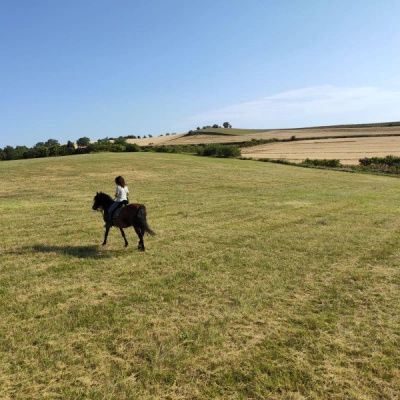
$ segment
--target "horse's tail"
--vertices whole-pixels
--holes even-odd
[[[136,214],[135,219],[137,223],[140,227],[143,232],[144,233],[148,232],[147,233],[153,236],[155,235],[155,232],[150,229],[147,223],[146,215],[147,215],[146,207],[144,205],[140,205],[140,206]]]

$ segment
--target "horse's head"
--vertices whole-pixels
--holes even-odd
[[[108,195],[104,193],[100,192],[97,192],[94,198],[94,202],[92,208],[92,209],[96,211],[98,210],[102,210],[106,208],[113,202],[112,198]]]
[[[92,209],[96,211],[100,208],[102,207],[99,201],[99,193],[97,192],[95,197],[94,198],[94,202],[92,208]]]

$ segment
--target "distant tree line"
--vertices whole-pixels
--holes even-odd
[[[7,146],[0,150],[0,160],[12,160],[34,158],[40,158],[54,156],[58,156],[75,154],[77,150],[73,142],[69,141],[64,145],[60,145],[56,139],[50,139],[46,142],[39,142],[31,148],[24,146],[16,146],[15,148],[11,146]]]
[[[127,139],[133,139],[150,138],[154,137],[150,134],[146,136],[134,135],[121,136],[117,138],[108,138],[100,139],[95,142],[91,142],[90,138],[85,136],[80,138],[76,141],[76,145],[70,141],[65,144],[61,144],[55,139],[50,139],[45,142],[39,142],[31,148],[24,146],[7,146],[0,150],[0,161],[35,158],[39,158],[91,153],[102,152],[134,152],[143,151],[139,145],[132,143],[127,143]],[[176,147],[168,152],[187,152],[197,154],[203,153],[201,150],[190,148],[184,149],[181,147]],[[164,146],[146,147],[146,151],[165,151]],[[228,122],[224,122],[222,127],[231,128],[231,126]],[[165,136],[176,135],[176,133],[166,133]],[[213,128],[219,128],[221,127],[214,123]],[[211,128],[208,125],[202,129]],[[202,149],[204,146],[200,146]],[[224,153],[220,151],[220,154]]]
[[[202,134],[198,131],[205,130],[210,129],[210,128],[214,129],[219,128],[232,128],[232,125],[228,122],[224,122],[221,127],[217,124],[204,126],[202,128],[198,127],[197,126],[196,130],[189,130],[188,133],[190,135]]]
[[[70,141],[62,145],[55,139],[50,139],[45,142],[39,142],[34,146],[30,148],[23,146],[16,146],[15,148],[11,146],[7,146],[2,149],[0,147],[0,161],[35,158],[39,158],[61,156],[99,152],[104,152],[108,151],[115,152],[129,152],[140,151],[140,147],[137,144],[127,143],[127,138],[121,137],[114,139],[100,139],[96,142],[92,143],[88,137],[83,137],[77,140],[76,145]]]
[[[201,156],[224,157],[240,157],[240,153],[239,146],[235,145],[212,144],[206,145],[199,145],[167,146],[163,145],[159,146],[144,146],[142,147],[135,143],[128,143],[126,137],[100,139],[95,142],[91,142],[89,137],[83,137],[76,140],[76,145],[70,141],[62,145],[55,139],[50,139],[45,142],[39,142],[31,148],[24,146],[7,146],[3,149],[0,148],[0,161],[61,156],[105,152],[134,152],[145,151],[177,153],[195,154]]]
[[[91,142],[90,137],[84,137],[80,138],[76,141],[76,145],[70,141],[62,145],[55,139],[50,139],[45,142],[38,142],[37,144],[30,148],[26,146],[15,146],[17,147],[7,146],[0,150],[0,161],[34,158],[40,158],[54,156],[59,156],[108,151],[115,152],[122,152],[127,151],[129,152],[140,151],[140,147],[137,144],[127,143],[127,139],[131,139],[152,138],[151,133],[146,136],[134,135],[121,136],[117,138],[106,138],[97,140],[97,142]],[[165,136],[176,135],[176,133],[166,133]]]

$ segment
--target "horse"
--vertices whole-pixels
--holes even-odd
[[[148,227],[146,216],[147,216],[146,207],[142,204],[129,204],[121,209],[119,208],[115,211],[120,211],[119,215],[113,217],[113,222],[114,226],[118,227],[125,242],[125,247],[129,246],[123,229],[132,226],[139,238],[138,249],[145,252],[145,248],[143,238],[144,234],[147,233],[153,236],[156,234]],[[114,201],[111,196],[102,192],[97,192],[94,198],[94,202],[92,209],[96,211],[102,211],[104,220],[107,224],[107,215],[109,207],[113,204]],[[107,244],[107,239],[110,228],[106,226],[104,240],[102,244],[103,246]]]

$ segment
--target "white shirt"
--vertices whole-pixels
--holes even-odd
[[[122,187],[118,185],[116,189],[116,196],[115,201],[120,202],[126,200],[127,200],[127,195],[129,195],[129,191],[127,186],[126,185],[123,189]]]

